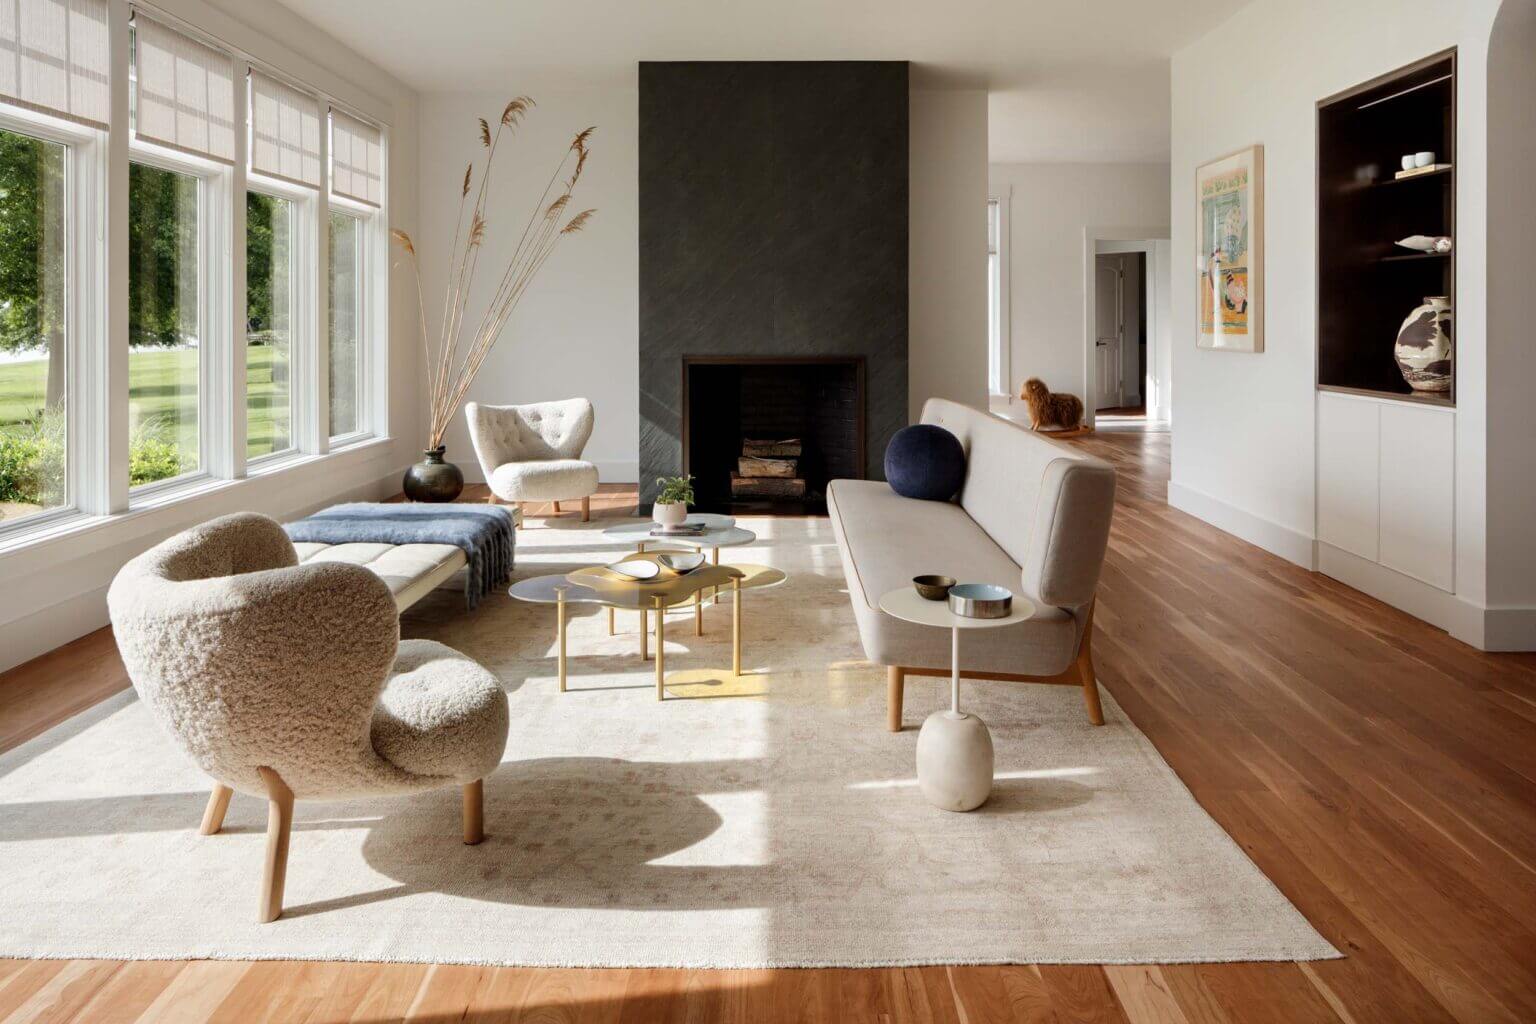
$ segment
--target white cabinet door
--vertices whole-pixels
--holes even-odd
[[[1454,549],[1455,413],[1436,407],[1416,407],[1395,403],[1380,406],[1380,499],[1381,517],[1379,562],[1390,568],[1447,591],[1453,590]]]
[[[1379,485],[1380,445],[1380,403],[1320,392],[1318,399],[1318,538],[1326,543],[1375,562],[1379,557],[1380,496]]]

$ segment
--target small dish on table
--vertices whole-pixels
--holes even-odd
[[[944,601],[957,582],[954,578],[948,576],[932,574],[925,574],[913,577],[912,581],[914,588],[919,595],[926,600],[935,601]]]
[[[983,619],[997,619],[1006,618],[1010,615],[1013,599],[1013,593],[1005,587],[982,583],[963,583],[951,586],[947,592],[948,607],[954,614],[968,618]]]

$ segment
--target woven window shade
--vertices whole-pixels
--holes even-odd
[[[331,122],[332,192],[371,206],[380,206],[382,202],[382,147],[380,130],[332,108]]]
[[[109,72],[110,68],[106,0],[0,0],[0,97],[18,105],[105,130],[110,122]]]
[[[254,173],[318,189],[322,183],[320,152],[321,108],[319,99],[253,69],[251,73],[251,137],[250,168]]]
[[[232,56],[208,46],[139,14],[135,15],[136,106],[135,134],[140,139],[230,164],[235,158],[234,117],[235,112],[234,63]]]

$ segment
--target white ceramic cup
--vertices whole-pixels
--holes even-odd
[[[1435,153],[1432,151],[1420,151],[1415,153],[1413,158],[1415,167],[1421,168],[1431,166],[1435,161]]]
[[[1411,154],[1406,154],[1401,157],[1400,163],[1403,170],[1410,170],[1415,168],[1415,157]]]

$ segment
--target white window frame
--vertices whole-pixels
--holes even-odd
[[[130,142],[130,162],[193,177],[198,183],[198,268],[199,392],[198,396],[199,468],[167,479],[135,486],[130,483],[129,495],[130,509],[150,501],[158,502],[180,487],[195,487],[220,474],[218,468],[227,464],[228,429],[222,429],[227,420],[218,408],[219,384],[228,373],[229,331],[228,275],[218,270],[228,264],[221,257],[229,230],[229,168],[222,164],[135,139]]]
[[[107,134],[76,123],[7,104],[0,104],[0,128],[65,147],[65,307],[64,342],[66,423],[65,466],[65,504],[0,526],[0,538],[22,533],[52,529],[69,520],[90,515],[105,505],[106,454],[104,446],[93,442],[106,434],[107,346],[105,302],[106,248],[99,244],[106,220]]]
[[[373,340],[376,335],[372,297],[375,288],[377,271],[374,238],[379,208],[352,201],[332,193],[328,198],[328,218],[326,228],[326,239],[329,246],[329,213],[334,212],[357,220],[358,255],[355,280],[356,304],[357,357],[355,390],[357,426],[354,430],[330,436],[328,440],[330,448],[342,447],[374,437],[374,388],[372,384],[375,358]],[[327,334],[325,345],[328,368],[330,339]],[[323,428],[329,433],[329,406]],[[331,256],[327,253],[327,268]],[[328,302],[334,298],[327,294]]]
[[[997,251],[988,253],[989,294],[988,389],[990,397],[1012,403],[1016,398],[1012,381],[1010,303],[1011,279],[1009,264],[1010,206],[1011,194],[1010,190],[988,195],[988,206],[996,205],[998,218]]]
[[[320,264],[317,253],[320,242],[317,238],[318,198],[313,189],[247,172],[246,191],[292,202],[292,259],[290,267],[292,298],[290,309],[291,341],[289,390],[290,400],[290,445],[283,449],[252,458],[246,455],[247,474],[254,474],[306,454],[316,454],[312,440],[317,414],[317,384],[313,371],[319,346],[316,336]],[[248,382],[242,378],[237,389],[242,407],[248,410]],[[248,323],[248,310],[241,309],[241,323]],[[248,447],[248,432],[241,442]]]

